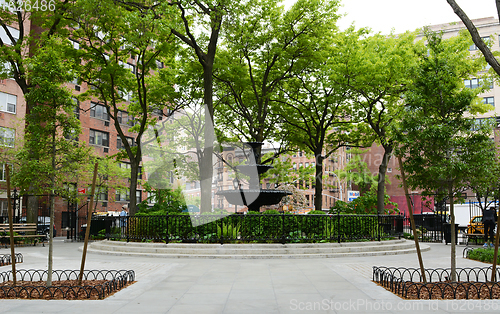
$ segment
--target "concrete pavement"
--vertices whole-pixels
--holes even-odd
[[[85,269],[134,270],[136,274],[136,283],[103,300],[76,301],[38,300],[0,300],[0,313],[219,313],[411,313],[458,313],[499,312],[500,304],[499,300],[465,301],[405,301],[371,281],[373,266],[418,267],[418,262],[415,254],[357,257],[298,259],[201,259],[153,258],[147,255],[132,256],[99,255],[88,253]],[[55,238],[54,243],[54,269],[80,269],[82,243],[65,243],[63,238]],[[17,265],[17,269],[47,269],[47,259],[48,247],[39,246],[15,248],[24,255],[24,262]],[[425,268],[450,267],[450,245],[431,243],[431,249],[423,254]],[[457,267],[488,266],[483,263],[462,258],[463,245],[457,247]],[[0,254],[10,254],[10,249],[0,248]],[[0,271],[9,271],[11,266],[1,266]]]

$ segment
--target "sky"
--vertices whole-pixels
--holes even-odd
[[[343,6],[339,12],[348,14],[340,20],[338,24],[341,29],[346,29],[353,21],[356,28],[365,27],[370,27],[373,32],[380,32],[384,34],[389,34],[394,27],[394,33],[401,33],[407,31],[412,31],[423,26],[453,22],[456,22],[460,20],[450,7],[446,0],[341,0]],[[494,0],[457,0],[457,2],[471,19],[496,16],[497,18],[495,2]],[[285,7],[296,1],[294,0],[285,0]]]

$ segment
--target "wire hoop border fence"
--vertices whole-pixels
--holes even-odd
[[[500,283],[497,278],[500,278],[500,270],[496,269],[496,281],[492,282],[488,281],[492,273],[492,266],[486,267],[456,268],[456,275],[457,281],[453,282],[449,281],[452,273],[450,268],[425,269],[427,283],[422,283],[422,275],[419,268],[389,267],[384,267],[374,266],[372,280],[396,294],[408,299],[410,292],[415,292],[418,299],[444,299],[451,294],[455,300],[458,295],[462,296],[466,299],[479,299],[483,298],[494,299],[500,299]]]
[[[0,255],[0,266],[3,266],[12,264],[12,258],[11,254],[3,254],[5,255]],[[15,262],[18,263],[22,263],[23,261],[23,255],[20,253],[15,253]]]
[[[48,287],[37,283],[41,283],[47,280],[48,271],[31,269],[27,270],[16,270],[16,280],[26,282],[31,282],[34,284],[24,286],[0,285],[0,298],[53,299],[56,293],[62,294],[62,298],[66,300],[76,299],[78,295],[82,293],[88,299],[95,297],[98,299],[103,299],[112,293],[135,281],[135,272],[132,270],[86,270],[83,274],[83,280],[106,280],[103,284],[93,285],[56,286]],[[78,280],[79,274],[79,270],[54,270],[52,273],[52,281],[74,281]],[[0,272],[0,283],[5,283],[13,280],[13,275],[12,271]]]

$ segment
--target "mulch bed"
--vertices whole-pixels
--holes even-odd
[[[421,282],[405,282],[407,289],[399,289],[398,293],[392,291],[390,287],[385,287],[378,282],[374,281],[375,283],[389,291],[394,293],[404,299],[419,300],[432,299],[436,300],[465,299],[500,299],[500,287],[498,283],[488,282],[452,282],[448,281],[438,282],[434,282],[425,284]]]
[[[14,287],[13,282],[9,281],[0,283],[0,299],[35,299],[58,300],[94,300],[103,299],[121,290],[134,283],[136,281],[128,282],[122,286],[118,285],[110,291],[106,286],[110,284],[110,280],[83,280],[81,286],[78,286],[78,280],[66,280],[62,281],[52,281],[52,287],[47,287],[45,281],[17,281]]]

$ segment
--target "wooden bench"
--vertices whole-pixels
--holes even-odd
[[[46,235],[37,234],[37,223],[13,223],[14,239],[27,239],[32,240],[34,246],[39,241],[41,241],[44,247],[44,240],[46,239]],[[10,242],[10,229],[9,224],[0,224],[0,239],[2,243],[5,243],[5,248]]]
[[[483,239],[484,239],[484,234],[480,233],[465,233],[466,239],[467,237],[467,243],[465,244],[468,244],[470,240],[474,240],[476,244],[478,244],[478,240]]]

